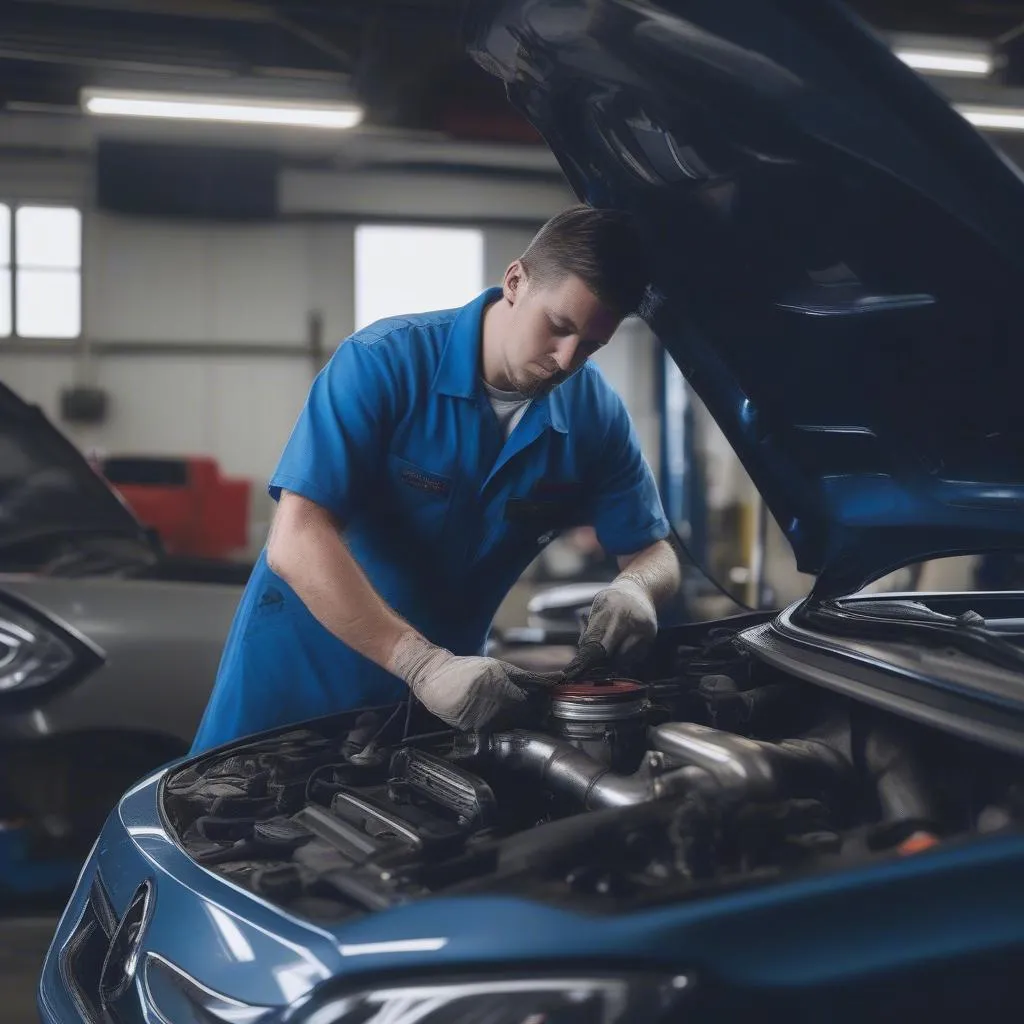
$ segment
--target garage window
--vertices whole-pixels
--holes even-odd
[[[11,211],[9,206],[0,203],[0,337],[8,337],[13,329],[12,312],[12,292],[10,231],[11,223]]]
[[[13,208],[6,204],[0,204],[0,337],[47,338],[76,338],[81,332],[81,212],[74,207],[25,205]]]
[[[469,301],[482,291],[484,274],[483,234],[480,230],[444,227],[388,225],[362,225],[357,227],[355,238],[355,299],[356,329],[390,316],[457,307]]]
[[[14,219],[14,288],[15,334],[27,338],[75,338],[81,333],[81,212],[73,207],[41,206],[21,206],[16,209]]]

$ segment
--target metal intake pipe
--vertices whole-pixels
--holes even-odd
[[[741,792],[746,796],[755,798],[767,796],[774,792],[776,783],[773,767],[768,755],[756,741],[692,723],[668,723],[651,729],[651,740],[654,747],[677,761],[703,768],[725,792]]]
[[[641,768],[630,776],[619,775],[570,743],[539,733],[520,730],[492,734],[486,741],[486,754],[511,768],[529,773],[556,792],[573,799],[587,809],[634,805],[694,790],[727,799],[770,799],[781,791],[799,796],[844,784],[852,768],[843,755],[817,740],[787,740],[777,744],[754,740],[691,723],[665,723],[649,731],[653,747],[676,765],[667,769],[657,753],[649,754]]]
[[[656,777],[643,767],[631,776],[617,775],[604,765],[567,742],[539,733],[517,730],[490,735],[489,752],[494,759],[514,768],[531,773],[557,793],[576,799],[586,810],[639,804],[689,789],[706,777],[704,772],[691,768],[677,769]]]
[[[777,744],[755,740],[692,723],[671,722],[655,727],[650,732],[651,744],[674,761],[699,768],[714,780],[723,793],[751,799],[771,799],[781,788],[785,791],[827,788],[844,783],[853,771],[851,765],[841,753],[821,742],[813,740],[785,740]]]

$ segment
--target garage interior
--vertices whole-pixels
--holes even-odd
[[[508,104],[499,82],[474,65],[462,49],[459,0],[9,0],[0,13],[0,382],[54,424],[151,532],[178,578],[215,587],[240,587],[266,540],[273,507],[265,487],[316,375],[352,332],[386,316],[460,306],[500,279],[546,219],[576,201],[557,164],[531,126]],[[626,404],[670,517],[689,552],[687,613],[697,619],[727,614],[737,606],[778,607],[800,599],[811,587],[730,446],[642,320],[630,318],[596,361]],[[1024,3],[960,0],[855,0],[855,11],[984,131],[1010,162],[1024,164]],[[35,973],[59,905],[20,839],[25,807],[0,807],[0,895],[6,908],[0,934],[0,1021],[33,1021]],[[607,582],[617,571],[585,530],[553,542],[514,587],[494,624],[499,634],[534,628],[559,612],[535,601],[563,585]],[[49,730],[44,716],[15,735],[1,769],[8,791],[19,778],[40,776],[26,806],[52,806],[52,838],[59,839],[77,800],[66,779],[104,730],[94,723],[76,745],[28,750],[28,729]],[[224,98],[337,115],[333,127],[144,116],[130,105],[169,96]],[[1018,567],[962,557],[898,571],[874,589],[964,590],[993,579],[1019,585]],[[147,766],[111,770],[110,800]],[[47,564],[2,563],[0,573],[46,572]],[[20,473],[14,444],[11,467],[0,466],[5,481]]]

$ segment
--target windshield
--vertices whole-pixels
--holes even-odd
[[[10,569],[17,548],[35,548],[52,537],[55,541],[106,534],[140,537],[142,530],[134,517],[90,467],[80,452],[35,408],[27,405],[0,384],[0,568]],[[23,568],[24,557],[17,556],[18,567]]]

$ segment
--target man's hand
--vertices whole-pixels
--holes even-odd
[[[562,673],[565,680],[578,678],[603,663],[621,662],[624,656],[637,661],[657,636],[657,606],[678,592],[681,581],[680,566],[672,547],[664,541],[658,541],[634,555],[621,556],[618,560],[622,572],[610,585],[599,592],[593,602],[588,624],[581,637],[578,654]]]
[[[627,577],[621,576],[598,593],[593,602],[587,626],[581,637],[577,655],[562,673],[566,679],[577,678],[601,664],[619,661],[631,655],[639,657],[657,636],[657,614],[654,603],[642,586]]]
[[[412,692],[429,711],[452,727],[463,730],[480,729],[502,711],[525,701],[530,693],[549,685],[558,680],[533,674],[496,659],[477,656],[460,657],[430,643],[418,634],[410,633],[400,641],[395,650],[389,669],[405,681]]]

